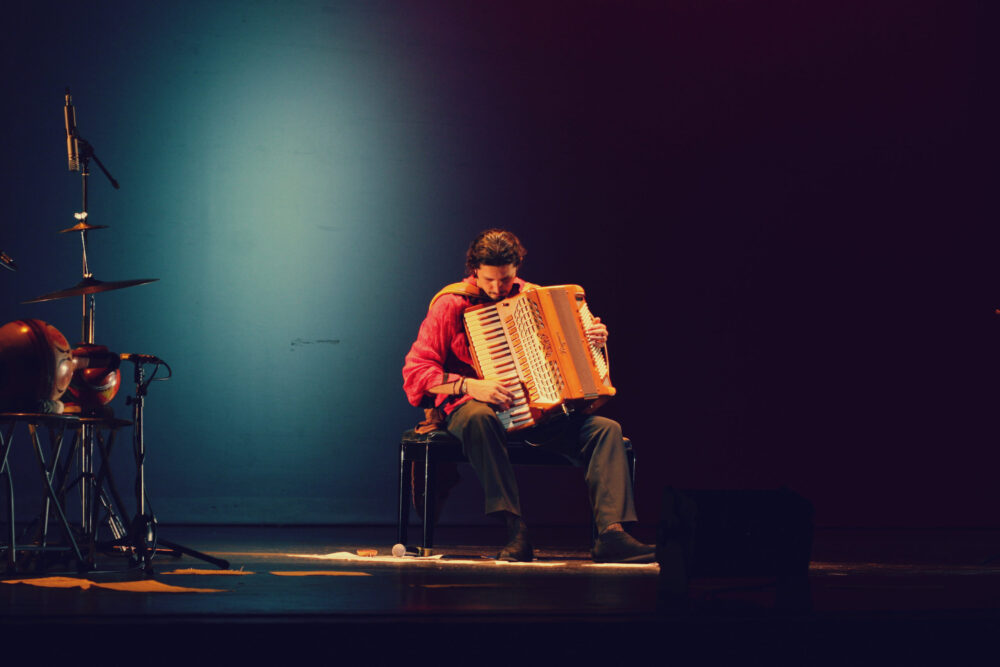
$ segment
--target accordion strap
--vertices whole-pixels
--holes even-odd
[[[465,282],[458,282],[447,285],[436,294],[432,299],[429,305],[429,311],[439,298],[448,294],[454,294],[468,298],[478,302],[487,302],[490,300],[483,296],[478,286]],[[525,290],[538,287],[536,284],[526,282],[521,289],[522,293]]]
[[[458,282],[447,285],[433,297],[429,305],[430,310],[440,297],[450,294],[454,294],[466,297],[471,299],[478,300],[482,299],[479,287],[465,282]]]

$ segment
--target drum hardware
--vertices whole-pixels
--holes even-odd
[[[130,526],[126,546],[132,546],[138,560],[146,573],[152,573],[152,559],[160,544],[178,555],[185,554],[215,565],[221,569],[229,569],[228,561],[216,558],[171,541],[159,537],[156,518],[150,507],[145,485],[145,451],[143,417],[144,405],[149,385],[154,381],[165,381],[173,375],[168,363],[151,355],[135,354],[122,354],[120,358],[134,364],[134,380],[136,388],[134,397],[127,397],[127,403],[133,407],[133,441],[136,463],[136,515]],[[169,374],[164,378],[155,378],[160,366],[166,367]],[[145,377],[144,364],[155,364],[152,375]]]
[[[110,228],[106,225],[90,225],[84,222],[80,222],[72,227],[61,230],[57,233],[64,234],[62,233],[78,232]]]
[[[25,549],[16,547],[12,476],[8,464],[8,456],[12,443],[15,424],[19,421],[25,421],[28,427],[29,437],[45,487],[43,510],[37,528],[39,545],[32,550],[38,551],[43,558],[49,549],[64,550],[48,544],[48,531],[50,515],[54,509],[67,541],[67,550],[73,554],[77,570],[82,572],[93,568],[84,556],[67,517],[62,508],[62,484],[59,492],[52,483],[57,482],[58,463],[63,446],[65,430],[76,422],[74,418],[57,415],[46,415],[27,413],[4,413],[3,419],[6,424],[5,432],[0,437],[0,446],[3,461],[0,470],[7,479],[8,489],[8,530],[6,551],[7,571],[15,571],[16,552]],[[40,432],[43,427],[49,432],[50,457],[45,456]]]
[[[136,517],[128,527],[114,507],[123,507],[115,489],[108,464],[110,449],[97,436],[93,421],[83,417],[78,432],[81,503],[81,527],[83,534],[89,538],[92,549],[96,548],[96,537],[100,506],[107,511],[107,521],[114,539],[111,546],[119,550],[131,550],[147,572],[151,572],[151,561],[159,543],[177,554],[187,554],[226,569],[230,568],[227,561],[209,556],[179,544],[157,538],[155,517],[148,508],[149,503],[145,488],[144,468],[145,450],[142,421],[144,400],[150,383],[156,377],[144,378],[143,365],[149,363],[169,367],[165,362],[149,355],[123,354],[115,361],[126,360],[135,363],[136,396],[127,400],[134,410],[133,435],[136,458]],[[74,214],[77,224],[59,233],[80,232],[82,253],[82,280],[77,285],[22,302],[28,304],[75,296],[82,296],[81,347],[101,348],[95,345],[95,294],[153,282],[158,279],[146,279],[105,282],[95,279],[90,269],[88,259],[88,232],[108,226],[89,224],[88,200],[89,163],[93,159],[115,189],[121,189],[118,183],[97,157],[92,145],[79,135],[70,91],[67,86],[65,98],[65,112],[68,164],[70,171],[80,171],[82,185],[82,211]],[[103,458],[101,469],[94,477],[93,460],[95,443],[100,447]],[[6,269],[17,270],[12,260],[6,265],[7,256],[3,255]],[[62,476],[64,484],[68,476],[69,460]],[[14,512],[11,508],[11,526]],[[106,479],[109,489],[104,488]]]
[[[8,270],[13,271],[17,271],[18,268],[14,260],[7,253],[0,249],[0,266]]]
[[[35,303],[75,296],[86,296],[108,291],[154,282],[159,279],[143,279],[108,282],[100,281],[91,275],[85,277],[75,286],[54,292],[21,302],[25,304]],[[94,341],[87,341],[88,344]],[[93,316],[91,311],[91,320]]]
[[[64,117],[66,133],[68,166],[69,171],[80,171],[82,190],[82,210],[73,216],[78,222],[75,226],[61,232],[80,231],[82,258],[82,281],[75,286],[24,302],[32,303],[73,296],[82,296],[81,340],[84,345],[93,345],[95,341],[95,327],[96,293],[152,282],[156,279],[104,282],[94,279],[88,263],[88,231],[105,227],[89,224],[89,166],[91,161],[97,164],[115,190],[120,189],[119,184],[99,159],[93,145],[80,136],[76,123],[76,117],[69,86],[65,93]],[[85,424],[81,428],[80,469],[83,476],[90,479],[93,475],[93,453],[95,441],[94,427]],[[93,508],[92,489],[85,483],[81,488],[81,516],[84,533],[93,535],[96,527],[92,524]]]
[[[60,234],[81,231],[85,231],[109,228],[105,225],[91,225],[86,222],[88,216],[86,212],[80,212],[73,215],[75,219],[80,221],[72,227],[64,229],[59,231]]]

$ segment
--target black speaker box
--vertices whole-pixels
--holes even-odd
[[[689,580],[698,577],[775,577],[782,595],[790,590],[792,596],[801,596],[801,587],[806,586],[813,538],[813,507],[808,501],[788,489],[766,490],[679,490],[669,487],[664,490],[657,533],[657,559],[660,565],[661,591],[668,596],[686,595]]]

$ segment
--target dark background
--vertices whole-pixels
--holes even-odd
[[[621,420],[639,455],[639,517],[655,522],[662,488],[791,488],[814,502],[818,524],[830,526],[997,526],[996,437],[998,290],[995,250],[995,73],[985,67],[992,16],[978,3],[935,0],[871,2],[373,2],[262,1],[199,3],[26,3],[5,9],[1,246],[21,269],[0,274],[0,319],[40,318],[80,341],[80,298],[21,304],[80,281],[80,239],[63,233],[81,207],[81,175],[67,171],[62,109],[65,86],[72,88],[79,130],[122,186],[116,192],[91,164],[89,221],[111,228],[89,233],[91,271],[101,280],[157,278],[155,283],[97,295],[97,341],[116,351],[154,354],[171,363],[173,379],[152,386],[146,407],[147,478],[160,522],[227,523],[392,523],[398,434],[421,418],[402,395],[400,367],[432,293],[461,276],[464,249],[480,229],[503,225],[519,234],[530,252],[521,274],[534,282],[583,284],[591,306],[611,327],[612,378],[620,393],[605,412]],[[579,471],[522,471],[528,522],[586,522]],[[441,521],[481,521],[481,496],[468,470]],[[127,417],[128,372],[115,411]]]

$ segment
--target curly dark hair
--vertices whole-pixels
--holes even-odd
[[[490,229],[480,233],[469,246],[466,257],[466,269],[468,275],[472,275],[480,265],[499,266],[512,265],[516,267],[520,266],[527,252],[518,238],[511,232],[499,229]]]

